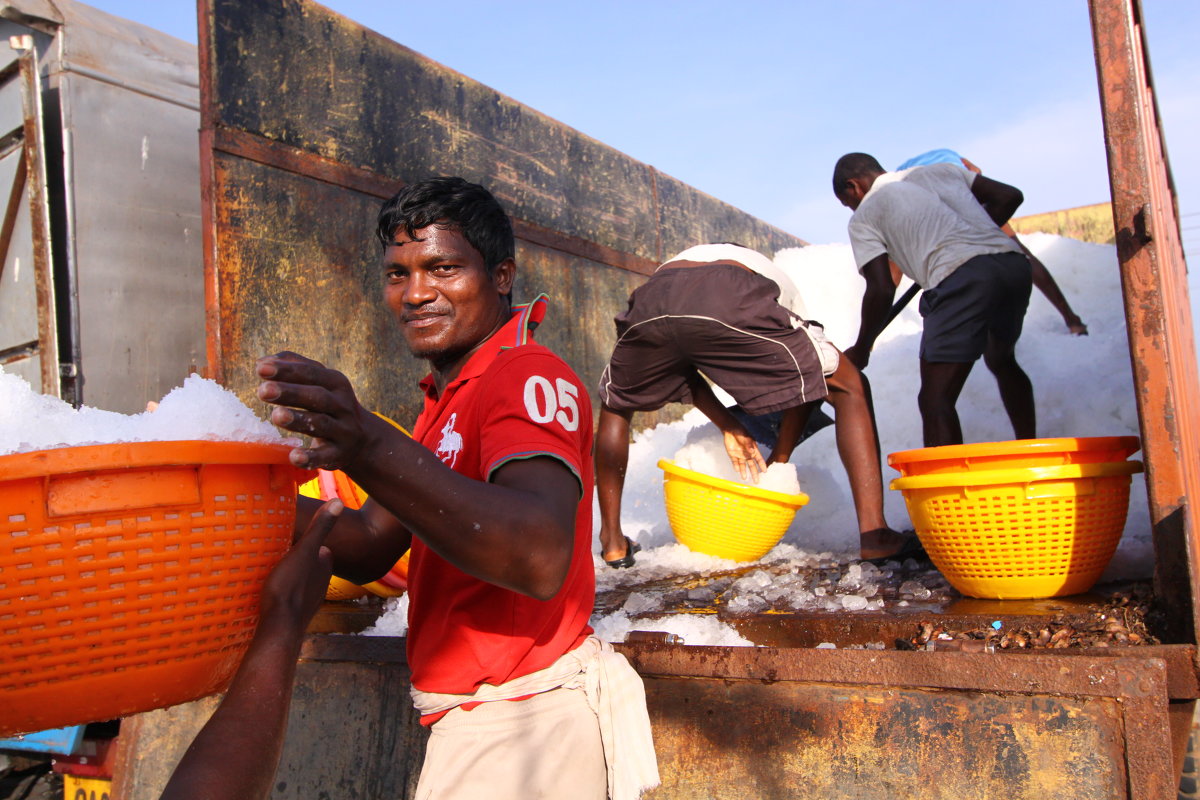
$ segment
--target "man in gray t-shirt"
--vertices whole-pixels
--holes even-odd
[[[1015,346],[1020,334],[1032,284],[1030,264],[1016,244],[1000,229],[1024,199],[1019,189],[944,163],[888,173],[869,154],[853,153],[843,156],[834,168],[833,189],[840,202],[855,212],[848,226],[856,263],[866,282],[858,340],[844,354],[861,369],[866,367],[872,347],[883,326],[896,291],[888,259],[925,290],[919,307],[925,323],[920,352],[921,387],[918,399],[926,447],[964,442],[955,404],[974,363],[981,355],[997,380],[1002,400],[1018,439],[1035,437],[1036,421],[1031,382],[1015,359]]]

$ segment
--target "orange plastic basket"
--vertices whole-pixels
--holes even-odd
[[[1017,440],[932,447],[898,452],[889,455],[888,463],[900,472],[902,477],[931,474],[953,473],[968,470],[984,470],[1089,463],[1107,463],[1124,461],[1141,447],[1137,436],[1115,436],[1111,437],[1073,437]]]
[[[262,581],[291,544],[297,483],[303,474],[288,463],[289,446],[202,441],[115,444],[67,448],[0,457],[0,703],[0,736],[118,717],[191,700],[223,689],[235,670],[254,630]]]
[[[934,565],[960,593],[973,597],[1003,599],[1038,598],[1077,594],[1089,590],[1100,577],[1114,553],[1125,527],[1132,474],[1143,471],[1140,462],[1123,461],[1105,464],[1079,464],[902,477],[892,481],[891,487],[902,491],[917,534]]]

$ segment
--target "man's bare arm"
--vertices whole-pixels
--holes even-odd
[[[971,192],[983,207],[993,221],[999,226],[1006,224],[1023,201],[1023,193],[1017,188],[986,177],[982,175],[976,175],[971,185]]]
[[[259,398],[276,405],[270,419],[282,428],[314,437],[311,446],[293,449],[292,461],[299,466],[341,468],[372,497],[362,514],[349,516],[368,522],[378,506],[447,561],[479,579],[542,600],[553,596],[565,581],[573,548],[575,509],[582,496],[580,481],[563,462],[551,457],[536,457],[503,465],[487,484],[454,472],[426,449],[360,406],[345,375],[292,353],[261,359],[257,371],[265,381],[259,388]],[[329,543],[341,570],[348,540],[368,544],[390,528],[377,522],[374,532],[368,526],[351,529],[339,525]]]
[[[331,572],[331,555],[323,543],[342,507],[340,500],[325,504],[290,550],[268,576],[260,598],[260,615],[255,634],[223,700],[188,748],[161,795],[161,800],[247,800],[269,796],[282,748],[298,656],[306,627],[322,602]]]
[[[855,344],[843,353],[861,370],[867,366],[875,341],[884,328],[895,296],[896,285],[893,281],[887,253],[878,256],[867,263],[862,270],[866,285],[861,307],[860,329]]]

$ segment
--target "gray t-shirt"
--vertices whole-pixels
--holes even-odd
[[[879,176],[850,220],[849,233],[856,264],[860,272],[869,261],[885,253],[895,262],[902,272],[925,289],[932,289],[966,261],[978,255],[1006,252],[1021,252],[1017,244],[996,225],[970,191],[976,175],[954,164],[934,164]]]

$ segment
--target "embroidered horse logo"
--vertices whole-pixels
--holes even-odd
[[[452,412],[441,432],[442,437],[434,454],[450,467],[454,467],[458,454],[463,450],[463,440],[460,434],[454,430],[457,414]]]

